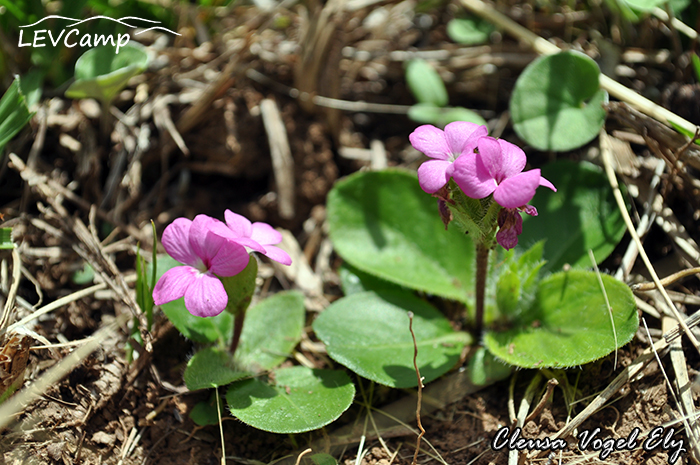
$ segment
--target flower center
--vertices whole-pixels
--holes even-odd
[[[194,266],[200,273],[207,273],[209,270],[209,266],[200,259],[198,259]]]

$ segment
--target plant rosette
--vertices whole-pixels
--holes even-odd
[[[417,308],[427,304],[410,295],[413,290],[463,302],[468,307],[467,320],[474,318],[478,299],[478,275],[482,272],[484,331],[474,334],[499,361],[525,368],[577,366],[601,358],[632,340],[639,323],[633,296],[628,287],[609,276],[582,269],[590,264],[589,249],[597,262],[605,259],[625,233],[602,172],[586,163],[556,162],[541,169],[525,171],[525,155],[517,146],[479,134],[473,141],[474,127],[464,123],[444,130],[425,129],[411,139],[433,159],[416,175],[398,170],[357,173],[337,183],[328,196],[328,217],[331,238],[336,249],[347,264],[341,275],[348,296],[334,303],[313,323],[317,336],[327,344],[329,355],[360,375],[390,386],[404,386],[399,367],[406,365],[381,355],[382,363],[371,363],[370,352],[379,354],[405,343],[397,340],[399,312],[421,314]],[[485,259],[486,266],[464,266],[477,260],[479,246],[491,251],[498,243],[505,247]],[[448,359],[436,360],[422,363],[421,372],[448,365]],[[456,338],[445,345],[470,343],[469,338]],[[554,273],[567,263],[575,266],[569,271]],[[536,215],[523,222],[519,211]],[[517,241],[531,247],[522,252]],[[353,321],[364,321],[364,328],[359,328]],[[429,321],[440,322],[439,313]],[[369,316],[363,308],[374,308]],[[564,191],[555,194],[554,185]],[[442,344],[433,340],[432,348]],[[567,230],[566,236],[555,233]],[[361,333],[372,333],[366,339]]]
[[[252,223],[242,216],[226,210],[224,222],[200,214],[193,220],[178,218],[165,229],[161,240],[168,255],[157,256],[157,282],[152,292],[154,301],[184,336],[205,345],[189,359],[183,378],[189,390],[212,389],[227,386],[228,407],[234,416],[256,428],[278,433],[307,431],[319,428],[337,419],[350,405],[354,397],[354,387],[345,373],[337,370],[311,370],[301,367],[279,368],[292,352],[301,339],[306,317],[303,295],[297,291],[280,292],[248,308],[253,298],[258,267],[257,259],[249,254],[256,252],[285,265],[291,264],[290,256],[276,245],[283,239],[280,233],[265,223]],[[217,423],[219,415],[212,399],[195,405],[190,417],[200,425]],[[249,392],[253,385],[255,393]]]

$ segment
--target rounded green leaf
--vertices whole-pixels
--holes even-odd
[[[358,269],[402,286],[465,302],[472,293],[473,283],[474,246],[470,239],[451,226],[446,232],[438,212],[436,200],[420,189],[415,173],[398,170],[356,173],[336,183],[328,197],[328,219],[330,227],[330,236],[336,250],[343,259]]]
[[[189,360],[183,376],[186,386],[190,391],[223,386],[250,375],[235,366],[229,351],[214,347],[209,347],[198,352]]]
[[[189,416],[197,425],[202,426],[214,425],[219,423],[219,413],[217,413],[217,404],[215,391],[212,391],[209,401],[200,401],[193,407],[189,414]],[[221,418],[225,418],[226,414],[223,410],[223,401],[220,401],[221,407]]]
[[[415,59],[408,62],[406,70],[406,80],[409,88],[418,102],[424,104],[431,104],[440,107],[447,105],[448,101],[448,95],[444,84],[441,78],[435,69],[427,62],[421,59]]]
[[[277,370],[273,373],[275,384],[269,384],[257,379],[252,379],[236,382],[228,390],[226,397],[231,414],[245,423],[259,429],[276,433],[298,433],[318,429],[336,420],[351,404],[354,398],[355,388],[347,374],[337,370],[322,370],[296,366]]]
[[[338,274],[341,282],[341,287],[345,295],[368,291],[376,291],[391,290],[400,291],[404,288],[395,284],[359,270],[346,263],[342,263],[338,270]]]
[[[315,465],[337,465],[338,463],[336,459],[332,455],[325,453],[319,453],[313,455],[309,457]]]
[[[494,29],[493,25],[487,21],[476,18],[456,18],[448,21],[446,33],[455,42],[467,45],[477,45],[487,42],[491,33]]]
[[[539,214],[536,218],[524,215],[523,231],[519,240],[524,247],[546,238],[543,257],[547,262],[544,269],[558,271],[566,264],[576,267],[592,267],[588,253],[591,248],[597,262],[601,262],[612,252],[623,236],[626,228],[616,203],[609,183],[601,168],[587,162],[576,162],[560,160],[542,167],[542,176],[550,180],[558,189],[556,193],[541,187],[531,202],[538,210]]]
[[[502,332],[488,331],[484,337],[484,344],[494,355],[508,363],[525,368],[557,367],[562,368],[581,365],[603,357],[629,342],[636,332],[639,322],[634,296],[626,285],[607,275],[601,275],[606,293],[609,300],[615,325],[615,334],[612,327],[609,310],[596,273],[580,270],[573,270],[552,275],[541,281],[533,306],[514,321],[511,329]]]
[[[160,306],[163,311],[168,318],[183,336],[196,342],[203,343],[211,343],[216,342],[225,343],[232,337],[233,323],[233,316],[227,312],[223,312],[217,316],[211,317],[198,317],[191,314],[186,308],[184,302],[184,298],[179,299]],[[181,266],[181,264],[169,256],[164,254],[157,256],[157,282],[164,273],[175,266]],[[147,275],[150,275],[152,268],[150,263]]]
[[[64,94],[70,98],[94,98],[106,103],[110,102],[127,84],[130,78],[143,72],[148,64],[148,56],[141,46],[127,44],[126,46],[120,47],[105,45],[88,50],[77,60],[75,68],[75,80]]]
[[[298,291],[279,292],[261,301],[247,311],[240,342],[235,354],[236,365],[256,373],[274,368],[286,359],[300,340],[305,322],[305,311],[303,294]]]
[[[532,62],[523,72],[515,84],[510,103],[510,109],[516,133],[529,144],[540,150],[567,151],[582,146],[596,137],[605,120],[606,113],[602,106],[607,99],[607,93],[600,88],[599,81],[600,72],[596,63],[587,56],[575,51],[566,51],[557,54],[541,57]]]
[[[408,310],[414,313],[413,327],[418,347],[417,365],[426,383],[439,377],[455,366],[464,347],[471,339],[467,333],[455,332],[446,318],[432,306],[407,292],[384,291],[359,293],[340,299],[329,306],[313,323],[313,328],[317,336],[326,344],[328,353],[333,359],[366,378],[391,387],[404,388],[418,386],[413,362],[414,346],[409,327]]]

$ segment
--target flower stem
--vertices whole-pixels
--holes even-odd
[[[475,324],[474,335],[477,341],[481,341],[481,334],[483,329],[484,307],[486,281],[488,268],[488,257],[490,248],[482,243],[478,243],[476,247],[476,287],[475,292],[476,296],[475,313]]]
[[[231,356],[233,356],[239,344],[240,338],[242,331],[246,311],[245,309],[235,314],[234,319],[234,323],[233,336],[230,348],[230,352]]]

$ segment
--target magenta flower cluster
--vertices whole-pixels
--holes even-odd
[[[278,262],[287,265],[291,265],[291,259],[287,253],[273,245],[282,242],[282,235],[266,223],[252,223],[242,216],[226,210],[225,215],[226,223],[205,215],[197,215],[194,220],[178,218],[165,228],[162,237],[162,243],[167,253],[176,260],[184,265],[175,267],[167,271],[158,282],[153,291],[155,305],[161,305],[184,297],[186,307],[194,316],[206,317],[218,315],[225,309],[228,303],[228,297],[220,278],[235,276],[246,268],[250,260],[249,249],[261,253]]]
[[[494,201],[504,208],[499,214],[498,220],[499,230],[496,237],[498,243],[508,250],[517,244],[517,237],[522,231],[522,220],[519,211],[536,216],[538,211],[527,203],[534,197],[537,187],[544,186],[556,191],[554,185],[542,176],[539,169],[535,169],[523,172],[527,161],[526,156],[522,149],[504,140],[487,137],[487,127],[467,122],[455,122],[447,125],[444,131],[430,125],[424,125],[417,128],[409,137],[412,146],[433,159],[423,163],[418,170],[419,184],[425,192],[434,194],[447,185],[451,177],[466,196],[476,199],[482,199],[492,195]]]

